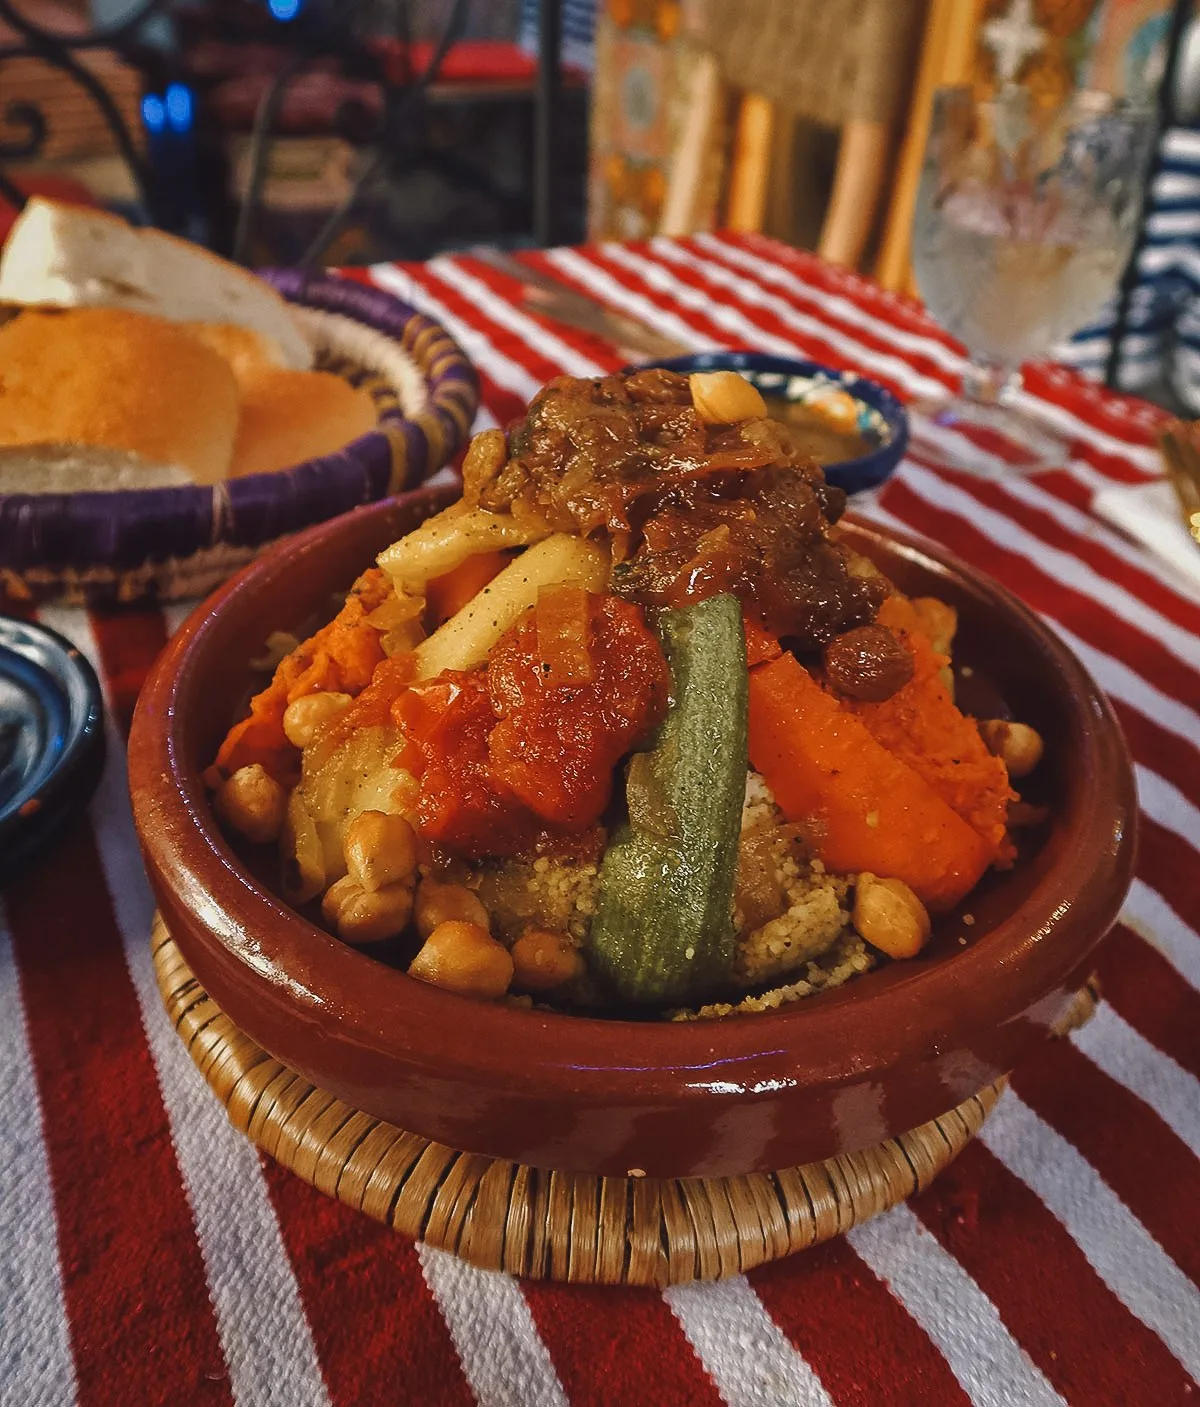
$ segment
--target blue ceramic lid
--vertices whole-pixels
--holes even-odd
[[[0,880],[10,875],[54,834],[60,824],[86,804],[99,779],[104,753],[102,691],[91,667],[70,642],[44,627],[15,618],[0,616]]]

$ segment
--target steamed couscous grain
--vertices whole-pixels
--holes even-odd
[[[825,990],[830,990],[871,969],[877,962],[864,941],[853,929],[843,928],[829,949],[817,960],[806,964],[803,976],[792,982],[778,986],[760,994],[747,996],[734,1003],[723,1002],[711,1003],[694,1010],[677,1010],[667,1013],[670,1019],[677,1022],[714,1019],[731,1015],[769,1012]]]
[[[596,863],[553,856],[540,856],[533,860],[507,861],[483,868],[473,883],[491,918],[498,938],[510,945],[527,929],[533,927],[565,933],[576,947],[581,946],[596,908],[599,886],[599,867]]]
[[[849,877],[828,875],[821,863],[812,861],[796,828],[786,824],[763,778],[753,771],[747,777],[734,916],[738,937],[733,976],[751,986],[791,973],[830,950],[850,921],[849,896],[852,881]]]
[[[833,946],[849,921],[845,900],[849,886],[846,881],[813,876],[810,880],[794,882],[788,889],[790,905],[786,912],[739,939],[734,965],[734,977],[750,985],[757,985],[790,972],[819,957]]]
[[[849,925],[853,877],[829,875],[821,863],[811,858],[796,828],[787,824],[762,776],[752,771],[747,776],[734,919],[737,935],[733,975],[742,986],[759,987],[794,975],[795,979],[734,1003],[713,1003],[697,1012],[669,1013],[677,1020],[770,1009],[838,985],[875,964],[875,957]],[[541,856],[531,860],[506,860],[481,867],[467,882],[486,906],[495,936],[509,947],[527,930],[536,926],[563,933],[578,947],[583,946],[598,900],[600,879],[598,864],[560,856]],[[576,993],[585,1006],[592,1004],[582,987]]]

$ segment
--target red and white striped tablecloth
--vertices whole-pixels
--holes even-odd
[[[1028,403],[1071,440],[1070,464],[1034,479],[972,477],[955,467],[998,451],[945,433],[923,434],[871,514],[936,538],[1013,588],[1056,626],[1112,698],[1136,757],[1144,828],[1139,876],[1098,964],[1106,998],[1092,1022],[1021,1069],[980,1137],[925,1194],[832,1244],[726,1282],[653,1292],[518,1283],[399,1237],[282,1173],[230,1128],[161,1011],[146,943],[152,909],[129,821],[122,740],[141,679],[181,612],[40,612],[97,663],[111,708],[110,760],[89,817],[4,894],[0,916],[0,1402],[16,1407],[169,1404],[501,1404],[506,1407],[852,1404],[1200,1404],[1200,600],[1089,513],[1096,486],[1153,474],[1155,410],[1092,388],[1060,368],[1040,368],[1028,375]],[[962,355],[911,303],[763,238],[719,235],[557,251],[526,257],[692,347],[741,346],[802,355],[866,371],[908,398],[956,384]],[[442,320],[480,368],[484,424],[508,421],[552,374],[594,375],[619,364],[611,346],[523,311],[513,281],[469,257],[360,272]]]

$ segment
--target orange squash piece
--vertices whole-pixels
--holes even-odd
[[[279,663],[269,686],[251,699],[249,715],[231,728],[219,750],[208,780],[215,784],[245,766],[259,762],[277,781],[294,782],[298,769],[298,753],[283,732],[283,717],[289,702],[322,689],[357,695],[370,683],[376,667],[384,657],[379,630],[366,622],[366,616],[380,605],[392,589],[388,577],[376,567],[361,575],[335,619],[304,641]]]
[[[932,648],[913,603],[895,595],[884,602],[877,620],[897,633],[914,658],[914,677],[889,699],[876,703],[845,701],[842,706],[857,716],[883,748],[917,772],[929,786],[989,844],[993,857],[1000,851],[1006,836],[1008,801],[1013,797],[1004,763],[988,751],[975,722],[956,707],[940,674],[948,660]]]

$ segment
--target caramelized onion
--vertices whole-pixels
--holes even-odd
[[[537,648],[546,683],[554,687],[572,683],[590,682],[594,676],[594,664],[589,647],[589,615],[588,594],[583,588],[567,585],[556,585],[539,591],[536,612]]]

